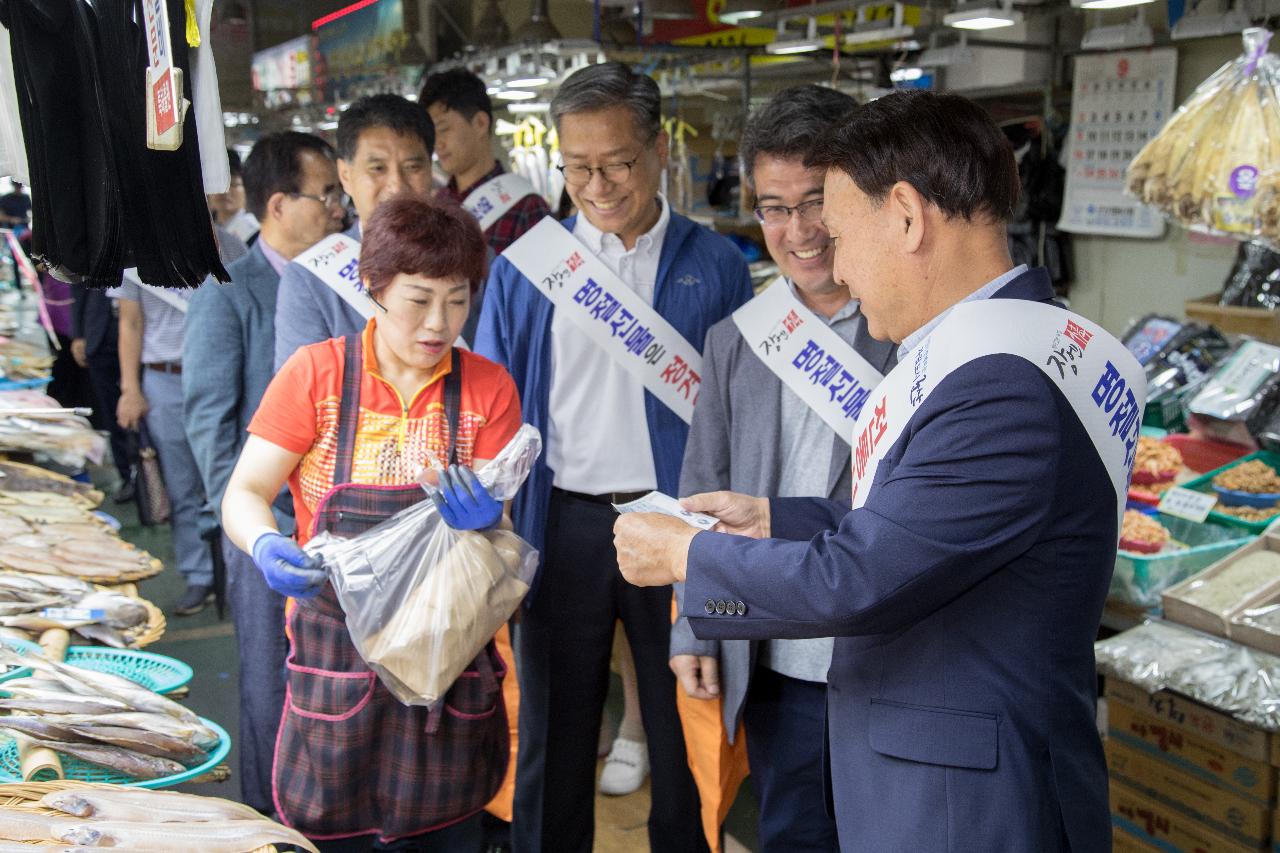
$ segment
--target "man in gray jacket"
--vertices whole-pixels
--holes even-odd
[[[185,428],[210,503],[219,514],[223,495],[247,435],[246,429],[272,377],[277,292],[281,271],[291,259],[342,225],[343,212],[333,149],[317,136],[295,132],[267,135],[256,143],[242,169],[248,208],[261,222],[260,235],[246,256],[226,267],[233,281],[225,286],[209,280],[191,297],[182,361],[189,367],[182,375]],[[268,588],[254,562],[223,536],[222,548],[227,570],[227,591],[236,628],[240,663],[239,775],[243,802],[265,813],[272,812],[271,779],[273,751],[285,694],[284,598]],[[292,504],[285,490],[272,508],[282,532],[291,533],[294,527]]]
[[[724,698],[724,724],[732,742],[745,727],[751,775],[760,803],[759,835],[762,853],[838,852],[835,821],[825,814],[822,763],[827,675],[833,643],[830,639],[755,642],[697,640],[684,617],[673,626],[670,664],[684,690],[695,699]],[[841,433],[829,425],[835,417],[812,407],[801,395],[813,382],[804,371],[786,372],[793,365],[766,358],[773,346],[754,346],[743,336],[747,313],[766,298],[764,294],[709,330],[705,343],[703,385],[691,428],[680,481],[681,496],[726,489],[757,495],[826,497],[847,500],[851,491],[850,446],[853,419]],[[786,287],[791,293],[772,293],[784,310],[834,331],[845,352],[830,351],[872,384],[895,365],[894,344],[874,340],[849,290],[833,281],[833,245],[821,221],[825,171],[804,166],[812,147],[831,124],[857,105],[852,98],[821,86],[800,86],[780,92],[748,122],[739,146],[768,250],[783,276],[771,288]]]

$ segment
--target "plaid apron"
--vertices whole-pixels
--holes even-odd
[[[299,601],[289,621],[292,635],[286,702],[276,748],[273,778],[276,808],[281,821],[318,840],[375,834],[387,841],[437,830],[478,813],[500,788],[509,757],[508,728],[500,685],[507,669],[491,641],[433,710],[401,704],[366,666],[351,641],[333,586],[327,583],[317,598]],[[420,486],[371,486],[350,483],[363,369],[361,339],[351,335],[347,339],[334,485],[317,510],[312,529],[349,537],[360,533],[426,497]],[[456,431],[461,391],[461,362],[456,350],[444,390],[451,462],[455,457]]]

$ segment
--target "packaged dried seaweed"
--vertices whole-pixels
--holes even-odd
[[[1160,209],[1166,216],[1192,229],[1280,246],[1280,58],[1267,52],[1271,33],[1261,27],[1244,30],[1244,53],[1206,79],[1129,165],[1125,186],[1131,195]]]

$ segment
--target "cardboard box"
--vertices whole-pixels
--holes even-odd
[[[1280,633],[1270,631],[1249,622],[1242,621],[1248,611],[1257,611],[1280,604],[1280,595],[1274,595],[1263,600],[1253,602],[1248,606],[1237,611],[1233,616],[1228,628],[1229,637],[1234,641],[1280,657]]]
[[[1270,761],[1280,767],[1280,761],[1272,759],[1273,737],[1270,733],[1237,720],[1229,715],[1168,691],[1149,694],[1141,687],[1112,678],[1107,678],[1105,694],[1111,707],[1122,705],[1159,720],[1172,723],[1182,730],[1248,758],[1258,761]],[[1276,753],[1280,758],[1280,745]]]
[[[1219,575],[1246,556],[1263,551],[1268,551],[1280,554],[1280,536],[1272,534],[1260,537],[1252,543],[1236,550],[1195,575],[1163,592],[1161,598],[1165,618],[1217,636],[1229,637],[1230,619],[1240,611],[1280,593],[1280,578],[1272,577],[1237,601],[1225,612],[1215,612],[1188,601],[1182,597],[1192,589]]]
[[[1114,828],[1113,835],[1112,853],[1168,853],[1167,849],[1159,847],[1148,841],[1144,840],[1121,829]]]
[[[1187,318],[1211,324],[1226,333],[1247,335],[1272,343],[1280,343],[1280,312],[1266,309],[1218,305],[1219,295],[1212,294],[1207,296],[1185,302],[1184,308]]]
[[[1110,737],[1117,742],[1139,750],[1180,770],[1212,784],[1219,785],[1253,800],[1263,807],[1273,804],[1276,791],[1276,770],[1268,762],[1244,757],[1212,742],[1183,731],[1172,724],[1141,713],[1125,706],[1115,705],[1108,708]]]
[[[1125,832],[1141,840],[1156,844],[1163,852],[1172,849],[1189,853],[1254,853],[1259,849],[1241,844],[1214,832],[1206,826],[1177,812],[1125,785],[1113,780],[1110,786],[1110,799],[1113,826],[1118,832]]]
[[[1254,849],[1266,848],[1270,845],[1273,814],[1270,807],[1186,773],[1140,750],[1109,739],[1105,746],[1109,772],[1114,780],[1140,791],[1156,801],[1181,813],[1207,826],[1216,832]]]

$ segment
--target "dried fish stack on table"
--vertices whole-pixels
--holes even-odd
[[[116,648],[136,646],[138,639],[155,619],[154,606],[116,591],[97,587],[84,581],[52,575],[37,575],[14,572],[0,572],[0,628],[23,632],[23,638],[37,638],[45,630],[60,629],[76,632],[89,641]]]
[[[10,493],[46,492],[75,498],[89,509],[99,507],[105,496],[90,484],[82,483],[64,475],[36,466],[8,460],[0,460],[0,490]]]
[[[25,411],[59,409],[61,405],[51,397],[31,390],[17,391],[0,391],[0,452],[43,454],[60,465],[75,469],[83,468],[87,462],[102,463],[106,447],[106,438],[94,431],[88,420],[72,414],[31,416],[19,413]]]
[[[30,380],[49,379],[55,358],[49,354],[47,347],[39,347],[29,343],[11,339],[0,339],[0,378],[15,382]]]
[[[0,647],[0,662],[33,668],[33,676],[0,683],[0,710],[9,714],[0,718],[0,729],[26,739],[33,747],[42,747],[109,771],[130,782],[149,783],[187,775],[190,769],[210,765],[225,752],[225,736],[184,706],[119,676],[58,663],[36,655],[22,656]],[[0,743],[0,776],[17,777],[6,764],[16,750],[9,744]]]
[[[249,807],[222,799],[170,792],[160,792],[112,786],[63,784],[0,785],[0,803],[15,802],[9,806],[0,805],[0,853],[113,849],[144,851],[200,850],[204,853],[248,853],[278,844],[318,853],[317,847],[299,833],[267,819]],[[10,844],[6,842],[34,842],[40,845]]]
[[[15,514],[13,506],[4,504],[0,492],[0,568],[36,574],[60,575],[103,584],[131,583],[154,576],[162,570],[162,565],[148,553],[123,541],[112,530],[94,520],[40,522]]]

